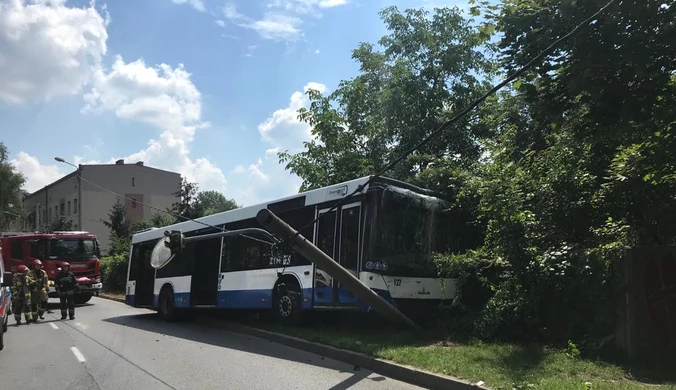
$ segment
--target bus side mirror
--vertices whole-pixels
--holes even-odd
[[[13,274],[10,272],[5,272],[3,275],[2,287],[10,287],[12,284],[13,286]]]

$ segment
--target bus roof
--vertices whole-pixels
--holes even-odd
[[[195,219],[206,224],[217,226],[240,220],[254,218],[261,209],[268,208],[270,204],[273,204],[304,197],[304,206],[315,205],[334,200],[338,200],[356,190],[360,185],[364,185],[370,180],[372,175],[356,179],[278,199],[268,202],[227,211]],[[145,229],[134,234],[132,238],[132,243],[144,242],[158,239],[164,236],[164,230],[180,230],[184,232],[188,232],[206,228],[205,225],[192,221],[186,221],[160,228]],[[378,181],[391,186],[406,188],[419,193],[431,196],[440,196],[429,190],[417,187],[405,182],[379,176]],[[365,186],[362,193],[366,193],[369,186]]]

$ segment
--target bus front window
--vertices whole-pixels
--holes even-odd
[[[446,251],[450,245],[449,217],[446,211],[450,207],[449,203],[437,198],[420,195],[411,191],[396,188],[384,190],[381,195],[371,242],[368,259],[364,264],[364,271],[377,272],[389,275],[416,277],[436,277],[437,273],[433,261],[434,252]]]

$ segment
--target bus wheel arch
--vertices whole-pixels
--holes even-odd
[[[163,320],[167,321],[171,321],[177,318],[177,311],[175,307],[175,299],[173,286],[169,283],[165,283],[160,290],[158,302],[158,313]]]
[[[278,278],[273,288],[272,297],[272,310],[277,321],[284,325],[294,326],[300,324],[302,316],[301,301],[302,292],[300,282],[295,275],[285,274]]]

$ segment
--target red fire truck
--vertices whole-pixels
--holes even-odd
[[[0,245],[6,271],[16,272],[19,265],[24,264],[30,267],[34,259],[42,260],[43,266],[48,275],[50,288],[49,297],[58,297],[55,289],[53,280],[57,275],[62,262],[70,263],[70,270],[76,276],[80,289],[74,300],[79,304],[88,302],[93,295],[97,295],[102,288],[100,268],[100,248],[96,236],[84,231],[69,231],[48,233],[4,232],[0,233]]]

